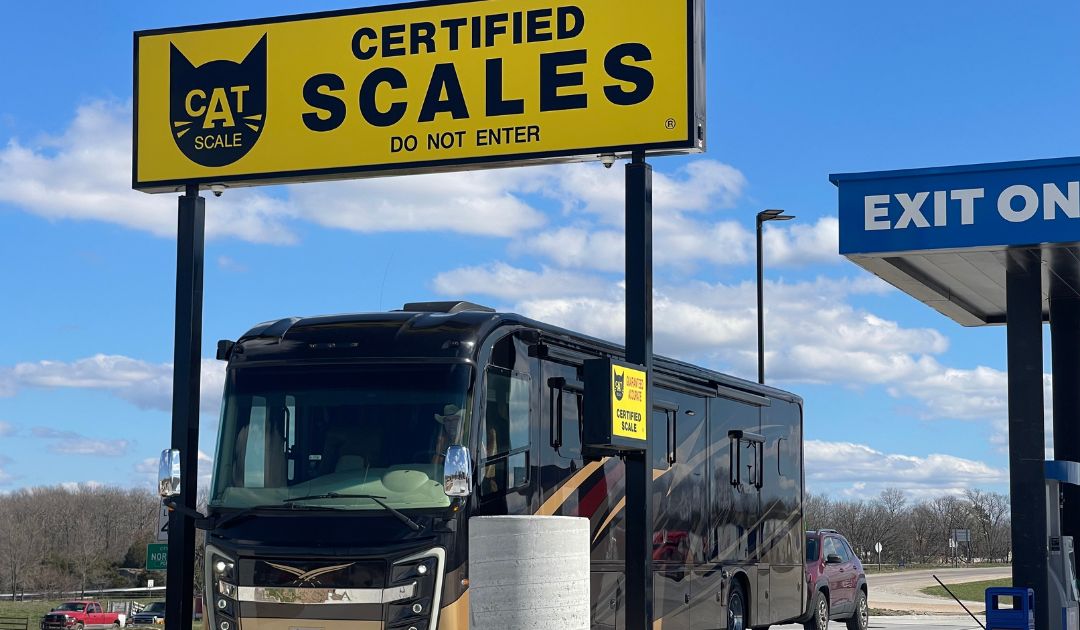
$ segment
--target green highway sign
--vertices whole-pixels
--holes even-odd
[[[147,545],[146,570],[158,570],[163,571],[167,569],[168,543],[151,543]]]

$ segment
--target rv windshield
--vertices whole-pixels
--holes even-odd
[[[451,502],[442,489],[442,459],[449,445],[465,443],[468,421],[467,407],[471,367],[445,364],[312,367],[243,367],[230,370],[227,381],[210,507],[242,508],[284,504],[296,497],[325,494],[375,495],[395,509],[448,507]],[[311,505],[337,509],[384,510],[377,501],[345,497],[306,502]]]

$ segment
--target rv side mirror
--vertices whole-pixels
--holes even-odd
[[[460,445],[451,445],[447,450],[444,462],[444,492],[449,497],[466,497],[471,494],[472,486],[472,464],[470,455],[467,447]]]
[[[181,482],[180,451],[177,449],[167,449],[162,451],[159,463],[158,489],[161,499],[169,499],[179,496],[181,492]]]

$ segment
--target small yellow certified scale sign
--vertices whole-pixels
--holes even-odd
[[[648,429],[648,381],[646,372],[639,366],[609,359],[595,359],[584,361],[584,397],[585,415],[583,430],[583,444],[589,448],[604,451],[622,452],[643,450],[647,447]]]
[[[612,435],[640,440],[647,440],[647,398],[646,375],[644,371],[612,364],[611,369],[611,409]]]
[[[135,126],[133,187],[149,192],[172,191],[189,184],[251,185],[589,159],[641,149],[652,155],[701,152],[705,148],[703,0],[435,0],[339,11],[135,33]]]

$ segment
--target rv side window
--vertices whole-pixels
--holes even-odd
[[[294,451],[296,443],[296,410],[295,397],[288,394],[285,398],[285,428],[286,434],[284,447],[287,460],[287,478],[289,482],[295,481],[295,474],[296,470],[294,458]]]
[[[256,396],[252,398],[252,404],[246,433],[242,431],[241,439],[245,438],[243,461],[244,465],[242,486],[249,488],[260,488],[265,487],[265,470],[266,410],[267,402],[265,398]]]
[[[522,486],[527,483],[529,463],[528,459],[531,379],[528,375],[492,366],[486,373],[484,424],[480,437],[480,455],[483,461],[481,488],[482,494],[490,494]]]

